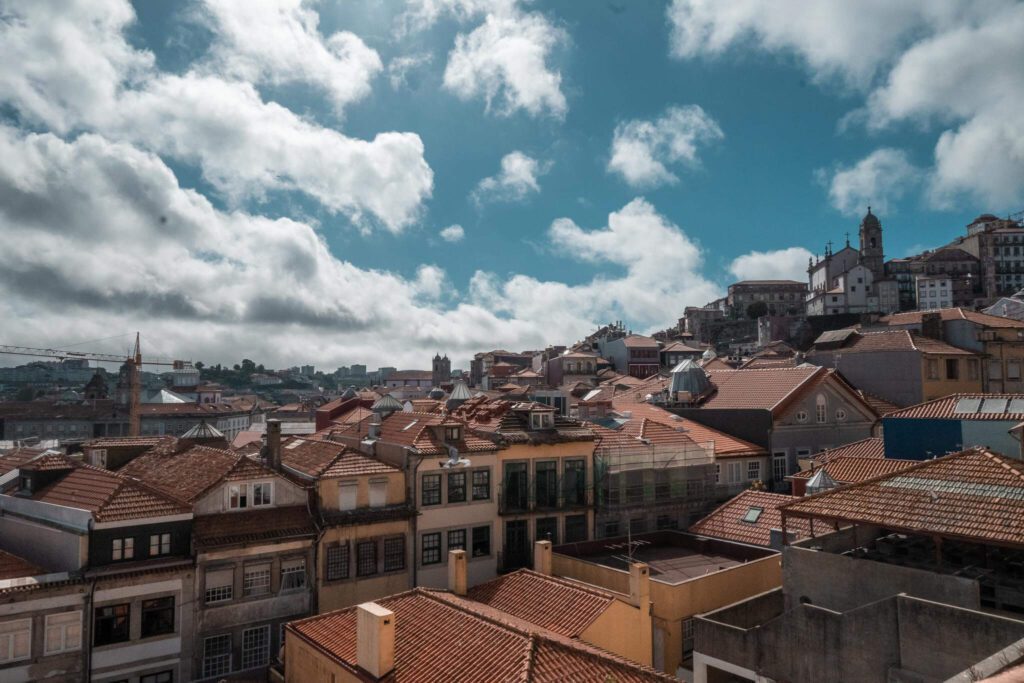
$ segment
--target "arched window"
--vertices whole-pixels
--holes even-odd
[[[827,403],[825,395],[819,394],[816,399],[816,419],[818,423],[825,423],[827,420]]]

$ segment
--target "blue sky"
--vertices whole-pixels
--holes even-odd
[[[80,1],[65,9],[45,3],[0,11],[19,20],[0,24],[11,73],[0,72],[4,145],[16,161],[0,181],[0,228],[26,238],[8,265],[6,313],[24,321],[13,342],[40,344],[68,338],[69,321],[84,334],[141,328],[173,354],[226,362],[241,354],[275,363],[424,365],[436,348],[463,363],[477,350],[572,342],[596,323],[620,317],[642,331],[671,325],[686,305],[701,305],[738,277],[802,277],[808,253],[852,233],[869,202],[883,221],[887,256],[946,243],[980,212],[1006,213],[1024,208],[1021,48],[1012,31],[1024,23],[1022,5],[1010,2],[820,3],[812,13],[789,3],[740,3],[731,10],[697,0],[592,3],[449,0],[284,3],[270,9],[211,1],[182,4]],[[62,197],[51,221],[16,209],[44,196]],[[53,59],[40,48],[57,36],[64,41]],[[140,212],[152,209],[155,224],[139,228]]]

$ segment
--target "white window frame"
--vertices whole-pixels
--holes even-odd
[[[168,555],[171,551],[171,535],[168,533],[164,533],[160,534],[154,534],[150,536],[150,556]]]
[[[229,601],[233,599],[234,576],[234,567],[230,568],[224,568],[207,571],[205,576],[204,597],[204,605],[217,604]],[[211,581],[212,577],[222,574],[231,576],[226,583],[219,581]]]
[[[209,678],[224,675],[232,672],[232,645],[231,633],[228,634],[221,634],[204,638],[203,647],[202,678]],[[207,649],[209,642],[215,640],[223,642],[225,638],[227,641],[227,647],[226,652],[222,652],[212,655],[207,655]]]
[[[45,615],[44,628],[44,655],[50,655],[79,650],[81,646],[82,630],[82,610]],[[50,648],[50,640],[51,632],[59,633],[60,644],[56,647]]]
[[[755,481],[761,478],[761,462],[758,460],[749,460],[747,463],[747,481]]]
[[[775,451],[772,456],[772,471],[774,479],[777,483],[784,481],[785,477],[788,473],[788,453],[785,451]],[[779,464],[782,463],[781,475],[779,469]]]
[[[27,618],[19,619],[0,622],[0,664],[25,660],[31,658],[32,644],[32,618]],[[19,641],[24,645],[23,653],[19,655],[17,649]]]
[[[134,558],[134,537],[112,539],[112,560],[120,561],[121,560],[129,560]]]
[[[818,394],[815,401],[816,415],[816,422],[819,424],[827,423],[828,407],[826,398],[824,394]]]
[[[356,510],[358,503],[358,481],[341,481],[338,486],[338,503],[340,511]]]
[[[307,589],[308,579],[306,572],[306,561],[305,557],[297,558],[286,559],[282,561],[280,570],[281,576],[280,590],[284,593],[289,592],[294,592]],[[290,575],[301,576],[302,577],[300,585],[288,586]]]
[[[270,637],[270,624],[243,630],[242,634],[241,669],[245,670],[263,667],[269,664],[271,648]],[[254,647],[247,648],[247,636],[258,634],[262,631],[262,642],[255,642]]]
[[[243,569],[243,595],[247,597],[252,597],[264,595],[269,595],[271,591],[272,567],[271,562],[265,562],[245,565]]]
[[[260,481],[257,482],[232,483],[225,487],[226,509],[233,510],[241,510],[260,507],[265,507],[273,505],[273,481]],[[260,501],[256,501],[257,489],[260,493]]]

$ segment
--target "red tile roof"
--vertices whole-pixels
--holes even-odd
[[[870,524],[905,533],[930,534],[978,543],[1024,547],[1024,463],[978,448],[913,465],[901,471],[806,497],[781,507],[783,515],[788,521],[797,516],[822,518],[843,523]]]
[[[443,440],[436,435],[434,428],[446,423],[463,427],[460,441],[455,443],[460,452],[485,452],[498,450],[498,445],[471,432],[462,421],[449,416],[432,413],[420,413],[400,411],[392,414],[382,421],[380,432],[380,442],[388,444],[394,444],[414,448],[419,454],[434,455],[448,455],[448,450]]]
[[[823,465],[835,459],[847,457],[866,458],[875,458],[880,459],[885,457],[884,446],[884,439],[880,437],[870,437],[865,439],[822,451],[812,457],[818,465]]]
[[[20,447],[12,450],[0,456],[0,475],[3,475],[37,458],[45,452],[45,449]]]
[[[286,538],[305,538],[315,536],[316,530],[314,521],[305,505],[278,507],[268,509],[218,513],[194,517],[193,529],[197,546],[203,548],[250,543],[261,541],[274,541]]]
[[[348,449],[323,472],[322,477],[327,478],[339,478],[365,475],[401,473],[399,469],[350,449]]]
[[[42,575],[47,573],[44,569],[20,557],[2,550],[0,550],[0,580],[4,580]]]
[[[447,594],[423,589],[414,590],[375,601],[395,614],[395,658],[394,681],[444,681],[448,683],[505,682],[547,683],[585,681],[613,681],[620,683],[676,680],[655,671],[538,627],[525,629],[520,621],[497,619],[489,608],[474,609],[473,601],[455,598]],[[353,607],[292,622],[287,627],[288,636],[301,638],[350,670],[357,673],[356,636],[356,608]]]
[[[888,413],[885,418],[921,418],[959,420],[985,420],[1020,421],[1024,420],[1024,394],[988,394],[984,393],[970,394],[959,393],[950,395]],[[991,401],[994,407],[997,401],[1007,401],[1005,408],[1002,412],[977,410],[970,412],[957,412],[957,406],[962,399],[976,399],[980,401]]]
[[[279,477],[276,472],[241,453],[201,446],[197,446],[179,453],[161,453],[147,452],[128,463],[118,473],[133,477],[178,499],[192,504],[208,491],[222,481],[263,477]]]
[[[707,375],[716,388],[715,392],[701,407],[715,409],[734,409],[754,408],[774,411],[788,399],[793,397],[811,385],[812,380],[828,372],[825,368],[810,366],[802,366],[790,368],[754,369],[740,370],[710,370]]]
[[[469,598],[564,636],[577,639],[614,601],[614,596],[607,591],[585,585],[580,583],[541,574],[526,569],[522,569],[479,585],[468,591]]]
[[[940,309],[936,311],[916,311],[892,314],[881,318],[878,323],[889,325],[907,325],[920,324],[924,315],[928,313],[939,313],[943,322],[954,320],[967,320],[986,327],[997,328],[1024,328],[1024,321],[1020,321],[959,308]]]
[[[658,342],[653,338],[640,335],[630,335],[623,338],[623,343],[626,348],[658,348]]]
[[[800,499],[792,496],[761,491],[747,490],[736,496],[690,527],[690,533],[731,541],[767,547],[771,547],[771,529],[781,529],[781,514],[778,509],[780,505]],[[788,525],[787,532],[796,533],[796,539],[810,537],[810,524],[805,520],[794,520]],[[756,519],[752,522],[743,520],[748,514]],[[757,508],[760,512],[750,512]]]
[[[619,414],[629,413],[632,419],[646,418],[672,428],[683,426],[686,435],[699,444],[713,442],[716,457],[739,457],[755,455],[764,455],[768,452],[762,447],[706,426],[696,421],[679,416],[654,405],[643,403],[620,403],[617,399],[612,401],[615,409]]]
[[[150,436],[148,437],[103,437],[90,440],[83,443],[83,447],[88,448],[108,448],[131,447],[151,447],[173,438],[168,436]]]
[[[935,339],[929,338],[905,329],[894,329],[875,331],[854,331],[839,348],[825,350],[845,353],[865,353],[903,351],[917,351],[927,354],[954,355],[979,355],[974,352],[956,347]]]
[[[899,471],[917,463],[917,461],[887,458],[846,456],[832,459],[822,466],[830,477],[836,482],[842,484],[858,483],[878,476]],[[794,479],[810,479],[821,467],[802,471],[790,476]]]

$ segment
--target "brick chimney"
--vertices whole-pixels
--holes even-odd
[[[544,540],[535,542],[534,549],[534,556],[533,569],[537,572],[546,575],[552,575],[552,541]]]
[[[926,312],[922,314],[921,331],[922,336],[942,341],[943,339],[943,328],[941,314],[937,312]]]
[[[270,467],[275,470],[280,471],[281,467],[281,422],[277,419],[268,419],[266,423],[267,445],[267,462]]]
[[[467,596],[467,566],[466,551],[462,549],[458,549],[449,551],[448,566],[448,587],[449,591],[456,595],[463,596]]]
[[[372,601],[357,606],[357,665],[376,680],[393,672],[395,659],[395,614]]]

